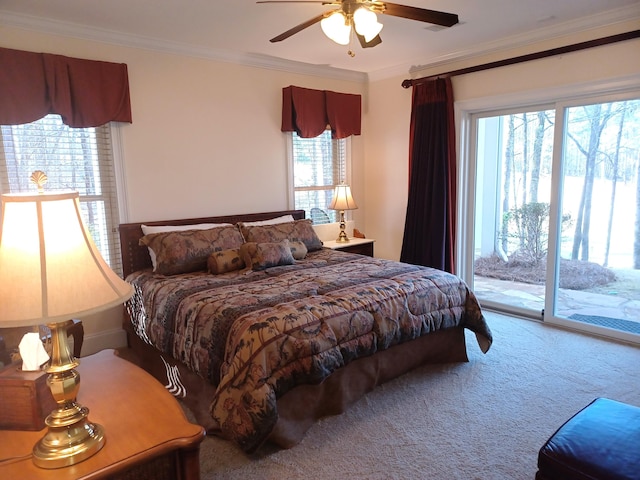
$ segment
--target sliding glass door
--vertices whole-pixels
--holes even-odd
[[[548,237],[548,210],[550,201],[554,114],[551,109],[532,111],[525,111],[478,117],[475,124],[477,133],[475,219],[474,276],[475,289],[479,297],[484,303],[493,307],[530,316],[541,317],[544,306],[544,293],[546,274],[546,241]]]
[[[472,162],[467,174],[473,174],[472,197],[468,204],[474,213],[471,228],[473,240],[466,252],[471,261],[473,288],[484,307],[634,341],[640,341],[640,160],[640,101],[637,96],[620,100],[596,100],[574,104],[552,104],[539,107],[475,114],[471,116]]]
[[[566,319],[578,321],[585,330],[599,331],[601,327],[640,335],[640,181],[640,100],[628,100],[569,106],[563,109],[562,148],[559,197],[561,226],[556,247],[559,258],[554,266],[557,279],[554,309],[556,323],[567,324]]]

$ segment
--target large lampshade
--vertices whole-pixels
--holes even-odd
[[[36,325],[82,317],[122,303],[132,295],[132,286],[112,271],[102,258],[89,233],[82,223],[78,192],[49,194],[2,194],[2,227],[0,231],[0,327],[10,327]]]
[[[7,194],[1,196],[0,233],[0,328],[46,324],[51,330],[52,355],[47,368],[49,387],[58,407],[44,420],[49,430],[33,449],[33,462],[41,468],[60,468],[75,464],[97,453],[105,444],[105,433],[102,426],[88,421],[89,410],[78,403],[76,399],[81,380],[75,369],[80,363],[70,352],[66,332],[73,318],[89,315],[123,303],[132,295],[133,287],[113,272],[102,258],[82,220],[78,193],[43,193],[41,181],[47,179],[43,172],[35,172],[31,179],[37,178],[40,194]]]

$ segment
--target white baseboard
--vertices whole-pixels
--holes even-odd
[[[126,332],[122,329],[115,329],[117,330],[112,330],[100,332],[88,335],[84,337],[81,353],[81,357],[91,355],[105,349],[114,349],[127,346],[127,341]]]

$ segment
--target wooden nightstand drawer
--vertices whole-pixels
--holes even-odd
[[[344,242],[344,243],[333,241],[327,241],[323,242],[324,247],[347,252],[364,255],[372,257],[374,256],[374,239],[350,238],[349,242]]]

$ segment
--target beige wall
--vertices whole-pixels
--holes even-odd
[[[288,207],[286,147],[285,136],[280,132],[281,110],[281,88],[293,84],[309,88],[328,89],[351,93],[363,93],[364,83],[334,80],[279,71],[249,67],[197,58],[102,44],[69,38],[38,34],[20,29],[0,28],[1,46],[6,47],[124,63],[128,64],[133,123],[120,125],[128,205],[128,221],[137,221],[204,216],[284,209]],[[361,162],[361,138],[353,142],[354,164]],[[357,181],[353,186],[354,195],[359,195],[361,187]]]
[[[126,186],[128,221],[137,221],[287,209],[287,172],[285,139],[280,130],[281,88],[291,84],[312,88],[363,94],[363,135],[353,140],[353,192],[360,208],[353,213],[356,226],[375,241],[376,256],[399,260],[404,224],[408,172],[407,168],[411,91],[400,86],[405,76],[362,83],[242,66],[203,59],[35,33],[15,28],[0,27],[0,46],[33,51],[40,51],[100,60],[128,63],[134,124],[120,126]],[[496,95],[513,94],[560,85],[567,85],[640,73],[640,41],[634,41],[454,78],[454,91],[458,102],[467,102]],[[122,346],[121,308],[85,320],[86,342],[83,354],[93,353],[101,348]],[[621,25],[510,52],[515,55],[638,28],[632,25]],[[497,59],[495,55],[418,72],[417,77]]]

